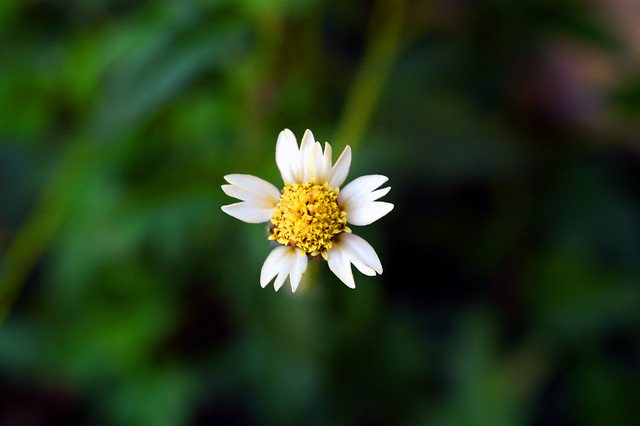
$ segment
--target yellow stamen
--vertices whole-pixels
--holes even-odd
[[[312,183],[298,184],[290,184],[286,181],[280,199],[276,205],[271,221],[274,225],[271,229],[272,235],[268,238],[283,244],[297,247],[301,250],[301,254],[308,253],[312,255],[320,254],[326,259],[327,250],[332,247],[334,236],[343,232],[351,232],[346,225],[346,213],[341,210],[337,203],[338,191],[331,188],[328,184],[320,185]]]

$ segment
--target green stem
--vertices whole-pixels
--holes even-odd
[[[0,278],[0,328],[6,318],[23,283],[61,225],[69,210],[73,200],[77,196],[85,181],[87,173],[99,153],[98,146],[78,141],[66,155],[54,177],[45,189],[44,193],[34,211],[9,246],[3,260],[3,269]]]
[[[406,0],[380,0],[376,5],[371,22],[369,47],[361,64],[346,100],[342,118],[338,126],[335,140],[338,147],[349,145],[353,148],[360,142],[372,117],[386,82],[397,58],[406,10]],[[384,19],[380,25],[378,19]]]
[[[299,287],[302,292],[306,293],[311,292],[318,281],[319,265],[320,261],[313,259],[309,259],[306,271],[302,277]]]

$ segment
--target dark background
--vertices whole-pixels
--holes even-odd
[[[640,3],[633,0],[269,1],[1,0],[0,7],[0,425],[112,424],[117,425],[245,424],[638,425],[640,385]],[[386,271],[375,279],[356,273],[356,290],[347,289],[322,262],[312,262],[313,273],[297,292],[259,288],[260,266],[271,248],[262,225],[246,225],[222,213],[219,206],[232,202],[220,189],[225,173],[251,173],[282,185],[274,160],[276,136],[286,126],[299,137],[310,127],[318,140],[332,142],[336,154],[348,144],[354,149],[350,178],[375,173],[389,175],[394,212],[371,226],[353,229],[374,245]]]

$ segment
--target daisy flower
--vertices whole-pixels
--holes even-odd
[[[377,189],[389,179],[381,175],[368,175],[359,177],[340,189],[348,174],[351,161],[351,148],[347,146],[336,162],[332,165],[332,149],[330,143],[325,143],[324,152],[310,130],[306,131],[299,146],[293,133],[286,128],[278,136],[276,147],[276,162],[284,182],[284,187],[281,191],[269,182],[254,176],[245,174],[231,174],[224,177],[228,184],[222,186],[223,192],[242,201],[221,207],[223,211],[233,217],[248,223],[269,223],[269,239],[280,244],[267,257],[261,270],[260,283],[263,288],[275,278],[274,287],[277,292],[289,275],[292,289],[295,292],[307,267],[309,257],[325,258],[332,272],[350,288],[355,288],[351,263],[363,274],[371,276],[383,273],[382,265],[373,247],[362,238],[352,233],[348,225],[362,226],[370,224],[389,213],[395,207],[391,203],[376,201],[389,192],[390,188]]]

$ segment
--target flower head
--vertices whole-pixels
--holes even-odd
[[[348,145],[333,165],[331,144],[325,143],[324,152],[320,143],[316,142],[311,131],[307,129],[299,146],[292,132],[286,128],[279,135],[276,147],[276,162],[284,181],[284,188],[280,191],[272,184],[252,175],[234,174],[224,176],[227,183],[221,187],[226,194],[242,201],[234,204],[223,206],[221,210],[238,219],[250,223],[260,223],[269,222],[269,239],[281,244],[267,256],[261,272],[260,283],[263,288],[275,278],[274,287],[277,291],[289,275],[292,288],[295,292],[306,269],[309,257],[322,256],[336,276],[351,288],[355,288],[351,264],[364,274],[371,276],[382,273],[382,266],[374,249],[363,239],[352,233],[348,224],[359,226],[370,224],[393,210],[393,204],[376,200],[389,193],[390,187],[377,189],[389,179],[381,175],[370,175],[359,177],[340,189],[348,174],[351,161],[351,149]]]

